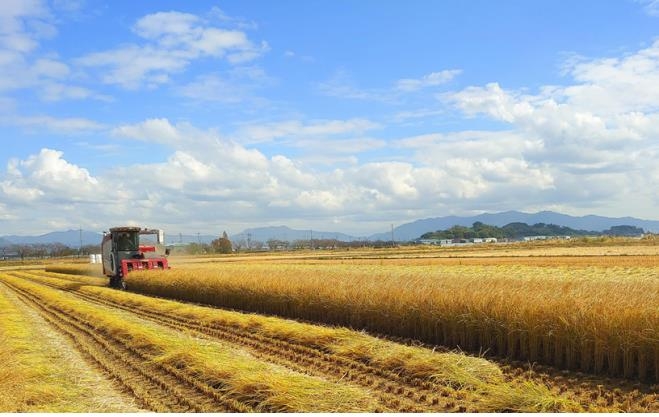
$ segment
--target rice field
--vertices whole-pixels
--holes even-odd
[[[648,394],[621,393],[612,404],[591,404],[577,393],[548,387],[544,382],[505,374],[500,366],[484,359],[455,352],[441,352],[421,347],[407,346],[343,328],[319,326],[276,318],[192,305],[123,292],[96,285],[97,278],[39,271],[15,271],[0,274],[0,287],[42,315],[62,334],[69,335],[88,360],[113,378],[143,409],[152,411],[313,412],[432,411],[593,411],[618,410],[629,397],[636,400],[629,410],[651,409],[653,397]],[[51,411],[58,409],[45,398],[40,410]],[[40,389],[51,389],[57,382],[41,381]],[[82,405],[76,410],[95,411],[100,409]],[[14,410],[11,398],[4,411]]]
[[[31,311],[43,317],[55,333],[63,335],[89,366],[114,383],[112,398],[121,398],[126,410],[232,412],[457,412],[465,411],[580,412],[659,412],[657,376],[659,313],[659,256],[653,255],[654,246],[624,247],[569,248],[550,247],[552,253],[538,254],[539,246],[508,252],[448,251],[409,247],[402,250],[325,251],[171,258],[172,271],[133,271],[127,278],[129,292],[109,289],[98,265],[51,264],[43,270],[15,270],[0,272],[0,294],[9,297],[20,317]],[[36,408],[0,402],[2,411],[68,410],[51,397]],[[88,400],[72,411],[104,411]],[[0,332],[4,346],[16,345],[16,335]],[[40,352],[20,358],[19,363],[39,362]],[[20,326],[33,331],[34,323],[24,320]],[[85,398],[83,391],[72,389],[73,397]],[[0,350],[2,357],[18,358]]]
[[[296,259],[234,261],[228,258],[218,262],[190,263],[155,276],[146,272],[134,272],[127,280],[132,291],[199,303],[344,326],[376,333],[414,339],[425,343],[549,365],[562,369],[655,382],[659,380],[659,268],[656,257],[646,255],[632,256],[580,256],[507,258],[367,259]]]

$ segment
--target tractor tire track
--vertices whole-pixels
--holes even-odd
[[[72,340],[82,353],[106,373],[116,380],[130,393],[140,401],[145,408],[157,412],[247,412],[254,411],[251,407],[226,397],[212,387],[205,386],[184,373],[172,367],[160,365],[150,362],[150,357],[143,352],[129,348],[76,317],[54,307],[44,305],[40,298],[7,282],[2,283],[9,288],[24,302],[36,310],[42,317],[59,331]]]
[[[271,336],[254,333],[239,327],[214,323],[210,325],[202,325],[194,321],[165,313],[152,311],[141,307],[131,306],[83,293],[75,288],[64,289],[47,283],[39,279],[39,273],[20,272],[13,275],[72,294],[86,301],[132,313],[144,319],[199,337],[210,338],[246,348],[253,356],[298,372],[340,382],[357,384],[371,390],[378,400],[388,409],[404,412],[443,412],[475,410],[477,405],[462,393],[458,393],[449,387],[418,378],[401,375],[381,368],[324,351],[320,349]],[[58,279],[67,279],[59,274]]]

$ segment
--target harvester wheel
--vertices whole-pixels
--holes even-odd
[[[110,287],[117,289],[125,290],[126,288],[126,284],[122,277],[118,276],[116,276],[110,278]]]

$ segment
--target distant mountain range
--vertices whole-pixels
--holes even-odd
[[[309,229],[303,230],[298,230],[283,226],[269,227],[253,228],[247,229],[238,234],[230,236],[232,241],[260,241],[265,243],[270,239],[275,239],[284,241],[288,241],[316,239],[335,239],[341,241],[350,241],[357,240],[357,238],[343,233],[319,231]]]
[[[630,217],[614,218],[594,215],[580,216],[572,216],[550,211],[544,211],[536,213],[527,213],[515,211],[508,211],[499,213],[486,213],[470,217],[449,216],[423,219],[404,224],[394,228],[393,233],[395,241],[408,241],[416,239],[425,233],[449,228],[455,225],[469,226],[478,221],[490,225],[501,227],[510,223],[517,222],[526,223],[530,225],[541,223],[558,225],[580,230],[604,231],[614,226],[626,225],[639,227],[648,232],[659,233],[659,220],[646,220]],[[253,241],[267,242],[271,238],[285,241],[304,240],[309,240],[312,235],[314,239],[336,239],[340,241],[346,241],[363,240],[364,238],[341,233],[324,231],[292,229],[286,226],[251,228],[230,237],[233,242],[247,241],[248,237]],[[371,241],[391,241],[391,231],[381,233],[376,233],[365,238]]]
[[[613,218],[593,215],[581,216],[572,216],[550,211],[544,211],[536,213],[526,213],[515,211],[509,211],[498,213],[486,213],[470,217],[448,216],[417,220],[394,228],[394,241],[406,241],[413,240],[428,232],[447,229],[455,225],[470,226],[475,222],[479,221],[485,224],[501,227],[512,222],[521,222],[531,225],[539,223],[552,224],[582,230],[605,231],[613,226],[626,225],[639,227],[648,232],[659,233],[659,221],[653,220],[645,220],[629,217]],[[370,240],[391,240],[391,231],[370,236]]]
[[[95,245],[100,244],[102,238],[102,234],[98,232],[83,231],[77,230],[69,230],[67,231],[58,231],[36,236],[31,236],[9,235],[0,237],[0,246],[8,246],[13,244],[24,245],[37,244],[60,243],[73,248],[78,248],[82,240],[82,245]]]
[[[202,243],[209,244],[213,240],[219,238],[219,235],[199,234],[190,235],[188,234],[175,233],[169,234],[165,230],[165,242],[167,245],[176,244]]]
[[[415,240],[425,233],[448,229],[454,225],[469,226],[476,222],[500,227],[513,222],[521,222],[530,225],[539,223],[552,224],[583,230],[604,231],[614,226],[627,225],[639,227],[648,232],[659,233],[659,220],[646,220],[630,217],[613,218],[593,215],[581,216],[572,216],[545,210],[537,213],[526,213],[515,211],[508,211],[499,213],[486,213],[470,217],[450,216],[422,219],[395,227],[393,233],[395,242]],[[336,239],[340,241],[364,240],[364,238],[336,232],[293,229],[285,226],[269,227],[250,228],[234,235],[230,235],[230,239],[235,242],[260,241],[265,243],[270,239],[288,241],[316,239]],[[72,230],[48,233],[37,236],[22,236],[14,235],[0,236],[0,247],[16,244],[29,244],[60,243],[76,249],[82,241],[82,245],[99,245],[103,234],[97,232]],[[184,243],[209,243],[220,235],[206,234],[169,234],[165,234],[167,244]],[[390,231],[369,235],[367,239],[373,241],[379,240],[390,241],[392,235]]]

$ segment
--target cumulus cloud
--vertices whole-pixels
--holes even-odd
[[[610,205],[624,206],[630,201],[643,201],[641,205],[651,206],[657,197],[649,190],[656,187],[653,179],[657,169],[654,161],[659,145],[656,141],[659,131],[659,95],[656,86],[659,81],[659,40],[649,47],[621,57],[596,59],[572,58],[564,66],[565,75],[570,76],[574,82],[561,86],[543,86],[534,94],[524,91],[507,90],[495,82],[480,86],[473,86],[439,97],[472,117],[486,117],[509,125],[509,130],[497,134],[510,136],[503,147],[517,163],[528,164],[528,170],[539,169],[537,179],[541,180],[546,174],[552,191],[543,195],[556,201],[597,208],[605,201]],[[435,144],[434,148],[450,154],[452,150]],[[487,144],[483,141],[477,140],[457,145],[465,147],[470,142]],[[408,146],[419,143],[420,139],[407,141]]]
[[[60,151],[45,149],[22,160],[16,159],[9,165],[2,186],[2,200],[25,203],[39,201],[41,209],[47,206],[55,218],[71,208],[60,205],[64,198],[78,210],[81,219],[105,218],[107,222],[144,219],[167,227],[178,222],[209,225],[221,223],[262,224],[269,221],[285,222],[294,226],[301,221],[329,217],[360,230],[370,227],[349,221],[370,211],[375,218],[398,215],[399,211],[421,213],[430,212],[458,201],[481,201],[485,194],[489,200],[496,198],[496,193],[525,187],[550,188],[553,184],[545,172],[516,159],[503,157],[474,159],[463,158],[460,151],[444,162],[429,164],[393,161],[372,162],[327,170],[305,163],[303,159],[279,155],[267,156],[262,152],[219,136],[216,132],[200,130],[188,124],[174,124],[165,119],[150,119],[137,124],[120,126],[115,131],[115,135],[128,139],[146,141],[171,149],[169,156],[161,162],[116,166],[106,173],[92,174],[86,169],[66,161]],[[316,134],[340,132],[352,122],[312,125],[309,130]],[[99,189],[113,190],[101,206],[93,202],[100,198]],[[410,138],[406,147],[420,146],[424,138]],[[369,125],[357,121],[358,126]]]
[[[88,170],[68,162],[62,158],[63,152],[47,148],[43,148],[38,154],[29,156],[26,160],[11,159],[7,168],[7,178],[0,183],[4,199],[9,201],[26,203],[38,200],[53,203],[61,202],[62,200],[71,201],[97,201],[99,180],[91,175]]]
[[[630,213],[632,207],[655,207],[659,201],[657,160],[659,156],[659,97],[653,87],[658,80],[659,41],[652,46],[620,57],[600,59],[571,59],[564,67],[569,81],[562,85],[545,85],[536,91],[508,89],[496,82],[466,88],[438,96],[464,116],[497,121],[498,130],[468,130],[425,134],[386,140],[376,137],[384,122],[361,118],[308,120],[303,119],[244,125],[228,136],[165,118],[154,118],[117,126],[109,131],[117,146],[132,140],[151,144],[166,155],[156,162],[114,166],[106,172],[93,172],[66,160],[60,150],[47,149],[11,161],[0,183],[0,205],[38,203],[52,212],[54,220],[64,219],[72,204],[81,218],[91,224],[101,216],[106,223],[132,221],[181,230],[182,225],[203,230],[216,227],[236,232],[230,225],[286,224],[300,227],[329,219],[339,222],[347,232],[374,231],[371,222],[405,221],[447,213],[486,210],[566,208],[605,214]],[[164,43],[177,48],[195,40],[168,39],[153,23],[139,28],[154,44]],[[22,123],[93,129],[100,127],[85,120],[34,119]],[[434,76],[404,83],[408,89],[432,87],[443,79]],[[171,32],[186,31],[200,22],[193,17],[166,16],[179,19],[180,27],[172,24]],[[52,77],[65,76],[65,68],[44,61],[42,71]],[[345,164],[318,165],[317,158],[345,158]],[[112,197],[99,206],[95,201],[103,197],[98,189],[112,190]],[[376,147],[387,151],[359,159]]]

